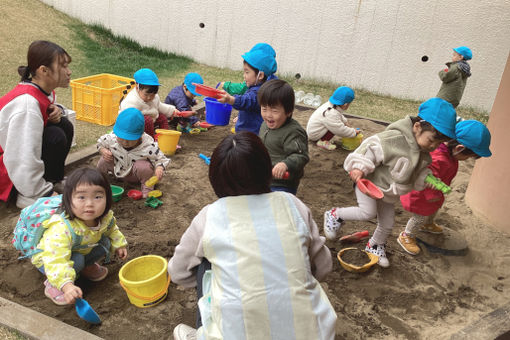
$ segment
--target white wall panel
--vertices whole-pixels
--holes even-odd
[[[473,75],[468,82],[461,104],[490,111],[509,51],[510,44],[510,0],[466,0],[462,2],[434,0],[415,1],[393,0],[323,1],[298,0],[220,1],[205,0],[189,1],[161,0],[41,0],[59,10],[88,23],[100,23],[117,34],[127,36],[145,45],[191,57],[197,61],[211,65],[236,69],[242,69],[241,54],[250,49],[256,42],[269,42],[277,52],[278,70],[280,74],[300,74],[307,77],[360,87],[384,94],[421,100],[434,96],[442,85],[437,74],[451,58],[452,48],[461,45],[469,46],[475,55],[471,63]],[[422,63],[421,56],[427,56],[429,60]]]

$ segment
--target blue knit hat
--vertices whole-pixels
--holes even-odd
[[[455,139],[456,137],[455,131],[456,121],[456,111],[450,103],[440,98],[435,97],[426,101],[420,105],[418,117],[419,117],[428,122],[437,130],[448,137]]]
[[[256,50],[252,50],[242,55],[243,59],[251,66],[263,72],[267,76],[269,76],[275,72],[277,68],[275,57],[269,53],[265,50],[258,49]]]
[[[188,73],[185,77],[184,79],[184,83],[189,91],[194,95],[197,96],[201,96],[201,94],[197,93],[196,90],[196,86],[192,84],[194,83],[199,84],[203,84],[204,82],[202,77],[197,73]]]
[[[478,121],[474,120],[465,120],[458,123],[455,130],[456,134],[456,140],[467,148],[474,152],[478,155],[482,157],[490,157],[492,154],[489,148],[491,140],[491,136],[490,132],[485,125]]]
[[[355,93],[350,87],[344,86],[341,87],[337,88],[329,99],[329,102],[335,105],[344,105],[344,104],[352,102],[355,98]]]
[[[140,138],[144,132],[144,125],[145,127],[144,117],[141,111],[135,108],[127,108],[118,114],[113,130],[114,134],[118,137],[127,140],[136,140]]]
[[[135,72],[134,77],[136,83],[144,85],[151,85],[160,86],[160,84],[157,76],[152,70],[147,68],[143,68]]]
[[[452,49],[459,54],[463,56],[464,60],[471,60],[472,58],[472,53],[471,49],[465,46],[462,46]]]
[[[258,43],[254,45],[250,51],[251,52],[258,50],[262,51],[263,52],[276,58],[276,53],[272,46],[266,43]],[[275,59],[274,67],[271,71],[271,74],[274,74],[277,70],[277,63]]]

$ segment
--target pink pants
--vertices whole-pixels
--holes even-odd
[[[138,160],[133,163],[132,168],[128,175],[124,177],[120,178],[114,173],[114,161],[107,162],[102,156],[98,162],[97,167],[101,173],[106,175],[109,171],[117,178],[129,183],[145,183],[148,179],[154,175],[154,170],[152,165],[149,161],[145,160]]]
[[[330,141],[334,136],[334,134],[328,130],[324,136],[323,137],[322,136],[320,140],[325,141]]]
[[[166,116],[162,114],[159,114],[159,115],[155,122],[153,122],[152,117],[153,116],[145,115],[144,116],[145,123],[144,132],[148,134],[152,137],[154,138],[155,134],[155,128],[166,129],[170,128],[169,127],[168,120]]]

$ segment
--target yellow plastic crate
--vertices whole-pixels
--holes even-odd
[[[134,79],[105,73],[71,80],[70,84],[72,91],[72,106],[76,114],[77,119],[106,126],[114,124],[118,113],[120,100],[124,96],[123,91],[133,89]]]

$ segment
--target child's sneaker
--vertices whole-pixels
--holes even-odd
[[[80,273],[81,275],[91,281],[95,282],[103,280],[108,274],[108,270],[107,268],[96,263],[93,264],[85,267]]]
[[[412,255],[416,255],[420,252],[421,248],[417,245],[416,240],[415,238],[411,236],[404,232],[401,232],[398,237],[397,240],[401,247],[408,253]]]
[[[440,226],[435,224],[436,223],[432,223],[430,224],[426,224],[420,227],[420,231],[422,231],[434,234],[439,234],[443,233],[443,227]]]
[[[174,328],[173,333],[174,340],[195,340],[197,339],[196,334],[196,330],[193,328],[184,324],[179,324]]]
[[[365,251],[372,253],[378,256],[379,258],[378,263],[380,267],[386,268],[390,265],[389,261],[386,256],[385,249],[385,245],[383,244],[378,245],[376,244],[372,246],[369,241],[366,246]]]
[[[324,223],[323,227],[325,236],[329,240],[334,240],[336,237],[337,233],[341,226],[341,223],[337,217],[335,217],[334,213],[336,209],[337,208],[332,208],[334,209],[329,210],[324,213]]]
[[[69,304],[65,301],[64,294],[61,290],[60,290],[51,285],[47,279],[44,283],[45,287],[45,288],[44,292],[47,297],[52,300],[55,304],[60,305],[65,305]]]
[[[335,150],[337,146],[329,141],[323,140],[319,140],[316,145],[321,148],[325,149],[329,151]]]

